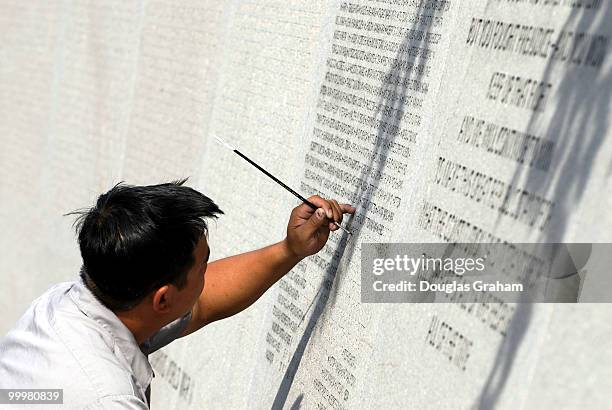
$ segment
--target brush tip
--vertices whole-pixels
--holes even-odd
[[[213,136],[217,143],[218,143],[223,146],[224,146],[229,149],[233,151],[235,149],[227,143],[222,139],[216,135],[213,135]]]

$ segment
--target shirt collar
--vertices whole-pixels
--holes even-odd
[[[140,387],[146,389],[149,385],[153,376],[153,370],[146,356],[144,355],[131,332],[112,311],[103,305],[91,292],[86,286],[82,279],[78,279],[74,284],[69,291],[70,297],[82,313],[99,324],[101,329],[110,335],[114,341],[114,352],[121,362],[130,369]]]

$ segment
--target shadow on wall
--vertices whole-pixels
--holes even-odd
[[[608,133],[612,80],[612,72],[603,70],[605,64],[595,67],[548,61],[541,80],[550,83],[556,88],[557,102],[543,137],[554,142],[553,160],[546,176],[542,179],[542,171],[530,166],[517,166],[511,182],[513,186],[522,185],[529,191],[554,201],[552,223],[543,229],[538,239],[540,243],[560,242],[564,240],[573,211],[582,199],[597,156]],[[530,324],[533,306],[529,303],[518,304],[504,339],[499,348],[492,367],[478,400],[473,407],[480,409],[491,409],[495,407],[509,377],[516,355]],[[603,1],[598,11],[574,10],[560,30],[605,34],[609,31],[606,26],[612,21],[610,2]],[[533,114],[526,131],[535,134],[539,114]],[[565,70],[562,76],[553,78],[553,72],[561,67]],[[579,71],[590,77],[584,82],[577,81]],[[612,165],[612,159],[608,158],[609,163],[608,176]],[[578,282],[576,277],[575,289],[577,293]]]
[[[366,168],[362,169],[359,177],[364,183],[353,194],[349,201],[357,207],[357,211],[351,222],[352,237],[340,230],[335,234],[342,234],[333,252],[334,256],[325,273],[312,303],[312,313],[290,361],[275,397],[272,408],[281,409],[285,406],[288,395],[302,358],[319,320],[327,314],[327,307],[335,304],[338,289],[337,276],[340,281],[346,266],[340,264],[340,260],[350,261],[359,245],[363,226],[370,211],[369,205],[374,193],[380,185],[380,180],[373,177],[384,170],[387,163],[389,143],[395,141],[398,136],[408,94],[408,86],[411,80],[421,81],[423,73],[413,73],[403,68],[402,62],[413,61],[418,65],[419,59],[415,61],[408,56],[406,50],[409,46],[426,47],[424,39],[419,41],[411,40],[409,35],[403,39],[394,59],[393,66],[389,68],[381,85],[389,91],[386,96],[379,99],[376,111],[373,113],[377,119],[376,142],[371,148],[371,156]],[[414,25],[409,29],[425,32],[429,31],[432,18],[427,23],[423,22]],[[425,12],[434,16],[443,12],[426,10],[419,8],[414,11],[418,14]],[[290,408],[299,408],[303,396],[301,395]]]

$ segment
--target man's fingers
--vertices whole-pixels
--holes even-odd
[[[344,213],[354,214],[356,210],[357,209],[349,204],[340,204],[340,210]]]
[[[327,217],[327,218],[332,219],[333,217],[333,213],[332,208],[329,202],[317,195],[315,195],[308,198],[308,200],[313,204],[319,208],[323,208]]]
[[[343,218],[343,215],[340,209],[340,207],[338,203],[335,199],[331,199],[330,202],[332,206],[333,214],[333,218],[335,222],[341,223]]]
[[[312,234],[316,230],[325,225],[327,221],[325,213],[323,209],[319,208],[318,208],[310,218],[309,217],[308,223],[310,223],[310,228],[309,230]]]
[[[307,199],[321,210],[322,208],[325,213],[326,218],[330,220],[328,224],[329,229],[334,231],[340,228],[334,223],[334,221],[340,224],[343,220],[343,213],[355,214],[356,208],[348,204],[339,204],[336,199],[327,200],[317,195],[314,195]]]

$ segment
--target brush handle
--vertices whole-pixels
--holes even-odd
[[[301,195],[285,184],[256,163],[236,149],[233,149],[233,153],[234,152],[255,167],[267,176],[283,187],[306,204],[316,211],[319,208],[311,202],[306,199]],[[337,222],[333,221],[334,225],[341,229],[350,235],[352,235],[352,233]]]
[[[252,165],[283,187],[288,191],[294,195],[308,205],[314,210],[318,209],[318,207],[306,199],[301,195],[285,184],[256,163],[243,154],[239,150],[234,149],[233,151]]]

